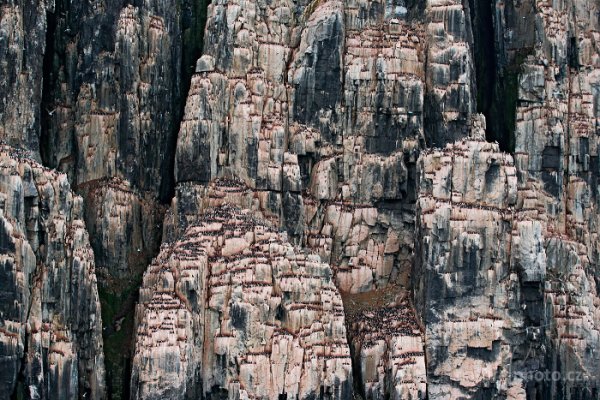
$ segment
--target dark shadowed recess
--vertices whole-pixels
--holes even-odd
[[[177,131],[170,137],[171,139],[166,150],[168,159],[165,164],[167,170],[163,172],[163,183],[160,193],[160,199],[163,204],[170,204],[171,200],[175,194],[175,179],[174,172],[176,148],[179,128],[184,115],[184,111],[188,92],[190,87],[192,75],[195,73],[195,66],[198,59],[202,54],[205,28],[207,17],[207,9],[212,0],[178,0],[177,5],[180,11],[182,37],[181,74],[181,86],[180,95],[177,101],[177,119],[178,123],[173,124],[173,128]]]
[[[120,10],[128,4],[143,8],[144,0],[109,0],[106,10],[110,15],[95,15],[90,9],[90,1],[73,2],[66,0],[56,0],[54,8],[47,12],[46,46],[43,61],[40,145],[40,152],[43,164],[51,168],[60,168],[60,161],[55,154],[58,144],[54,142],[57,138],[50,111],[63,100],[59,85],[67,81],[72,90],[77,90],[83,81],[95,81],[96,77],[86,72],[94,61],[95,57],[81,59],[76,72],[66,47],[75,37],[79,47],[84,46],[86,39],[94,36],[90,30],[97,29],[91,21],[102,23],[101,38],[93,41],[92,53],[97,55],[104,51],[114,51],[114,31]],[[130,395],[131,358],[128,356],[133,346],[133,312],[138,298],[141,275],[135,275],[129,283],[121,283],[124,288],[117,293],[110,289],[111,282],[99,282],[99,292],[102,310],[103,332],[108,399],[128,399]],[[161,185],[156,194],[161,203],[170,204],[175,188],[174,166],[177,137],[192,76],[195,71],[195,64],[202,52],[207,10],[210,0],[176,0],[172,6],[177,8],[181,34],[181,54],[173,53],[178,59],[181,86],[174,88],[172,92],[178,95],[171,101],[165,101],[164,107],[173,109],[176,115],[171,134],[163,133],[171,138],[163,151],[168,157],[161,167]],[[74,137],[69,139],[72,147],[69,158],[77,161],[77,142]],[[77,98],[77,93],[67,93],[73,98]],[[59,76],[62,67],[66,76]],[[102,258],[102,254],[96,254],[96,259]],[[178,80],[174,80],[174,85],[179,85]],[[134,156],[143,158],[143,153]],[[0,234],[0,248],[3,242]],[[77,54],[83,50],[78,47]],[[149,260],[152,255],[145,254]]]
[[[473,53],[476,77],[477,103],[477,112],[484,114],[487,122],[486,139],[491,142],[497,141],[502,151],[514,153],[515,147],[515,122],[518,97],[518,78],[523,60],[531,50],[533,38],[533,22],[521,15],[529,2],[525,1],[516,3],[512,0],[507,0],[502,12],[497,10],[495,0],[469,0],[469,9],[473,35]],[[501,32],[510,27],[519,38],[511,43],[504,43],[503,36],[496,36],[496,32]],[[504,13],[504,20],[508,26],[499,28],[500,12]]]
[[[47,113],[47,108],[54,100],[53,92],[52,88],[54,84],[54,60],[56,52],[55,45],[55,39],[57,23],[57,14],[65,12],[62,8],[63,4],[62,0],[56,0],[54,10],[54,12],[46,12],[47,25],[45,47],[43,59],[43,68],[41,116],[40,139],[40,154],[42,162],[46,166],[50,165],[49,142],[50,139],[48,133],[50,120],[51,116]]]
[[[502,151],[514,151],[514,127],[512,133],[509,126],[510,122],[514,125],[514,113],[510,115],[509,107],[516,109],[516,102],[509,99],[504,99],[504,103],[513,103],[504,105],[498,104],[501,90],[502,86],[497,66],[496,45],[494,35],[494,24],[492,12],[494,5],[494,0],[469,0],[470,15],[473,33],[473,52],[476,76],[477,96],[477,111],[484,114],[486,118],[486,140],[498,142]]]
[[[421,19],[425,15],[426,1],[420,0],[405,0],[404,2],[406,7],[408,11],[408,20],[415,19]]]

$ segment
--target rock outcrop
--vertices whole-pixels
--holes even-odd
[[[385,286],[390,282],[405,281],[412,264],[414,205],[414,171],[419,152],[430,141],[437,145],[467,135],[469,117],[473,109],[471,78],[472,64],[467,33],[459,31],[469,20],[461,4],[430,2],[426,12],[411,4],[376,1],[315,1],[301,7],[289,0],[275,2],[263,7],[258,3],[219,1],[210,4],[204,53],[197,63],[178,140],[175,171],[177,181],[205,185],[214,178],[226,175],[240,176],[252,189],[270,192],[268,208],[277,215],[293,241],[318,250],[321,257],[332,265],[340,290],[362,292]],[[432,110],[444,109],[444,114],[433,111],[428,121],[432,131],[446,132],[427,140],[425,103],[435,104]]]
[[[557,398],[568,400],[598,398],[600,391],[600,327],[598,209],[600,81],[600,3],[582,0],[258,0],[177,0],[45,1],[9,0],[0,5],[0,139],[13,147],[1,146],[0,256],[5,264],[0,322],[2,388],[14,398],[102,398],[106,389],[111,398],[416,398]],[[101,325],[103,329],[107,371],[104,379]]]
[[[136,315],[136,342],[132,380],[132,399],[182,398],[291,398],[304,399],[322,397],[347,400],[352,394],[352,371],[341,298],[333,282],[331,269],[316,256],[306,255],[287,242],[285,235],[248,211],[225,204],[215,208],[207,208],[174,243],[164,243],[159,254],[145,274]]]
[[[107,355],[111,384],[115,393],[126,390],[128,361],[124,358],[129,354],[132,331],[133,307],[143,271],[159,250],[164,206],[171,198],[173,186],[172,166],[182,101],[187,85],[181,81],[188,75],[183,60],[197,46],[184,37],[190,26],[198,23],[200,11],[187,0],[179,1],[178,6],[162,1],[113,1],[109,2],[56,0],[48,15],[46,58],[43,86],[42,130],[37,132],[41,143],[41,155],[45,165],[67,173],[73,186],[84,199],[85,219],[95,254],[106,325],[105,338],[109,343]],[[119,321],[125,317],[127,322],[122,326]]]
[[[0,139],[13,146],[22,147],[30,149],[33,157],[39,161],[39,139],[42,109],[41,105],[42,93],[41,81],[43,76],[44,54],[46,46],[46,34],[47,28],[46,13],[53,11],[53,2],[25,0],[2,1],[0,9]]]
[[[594,2],[571,1],[555,6],[546,2],[535,1],[536,45],[531,53],[524,61],[519,79],[515,134],[515,161],[522,175],[519,181],[520,187],[526,187],[529,180],[536,180],[552,198],[548,205],[551,234],[545,240],[548,279],[545,284],[544,307],[552,319],[546,322],[551,326],[546,328],[548,368],[563,373],[562,379],[548,386],[547,391],[550,395],[570,398],[594,396],[599,387],[600,356],[590,349],[598,347],[599,308],[600,304],[597,289],[599,268],[597,223],[598,219],[598,147],[597,132],[600,66],[598,40],[599,21],[596,17],[600,6]],[[565,376],[568,372],[582,375],[575,380]]]
[[[365,293],[344,295],[344,308],[349,329],[349,340],[352,347],[354,372],[360,379],[357,386],[366,399],[427,399],[427,380],[424,347],[422,331],[410,302],[410,293],[390,284],[387,288]]]
[[[0,145],[0,258],[2,266],[0,296],[0,357],[2,368],[0,383],[3,396],[19,398],[42,399],[105,398],[104,365],[102,338],[102,327],[93,253],[83,221],[83,200],[72,193],[66,176],[47,169],[31,159],[28,152]]]
[[[427,94],[425,114],[427,118],[425,128],[429,146],[443,146],[448,143],[464,137],[468,134],[470,116],[475,110],[474,92],[475,88],[474,71],[472,47],[473,40],[469,13],[465,6],[467,2],[456,0],[426,0],[426,7],[427,58],[426,71]]]
[[[484,397],[532,397],[543,395],[553,398],[587,398],[599,384],[600,356],[590,349],[598,346],[600,321],[594,269],[585,245],[560,231],[560,220],[554,198],[543,190],[541,182],[534,180],[520,182],[511,156],[499,152],[498,145],[483,141],[482,120],[476,120],[471,138],[428,153],[421,158],[419,166],[419,194],[417,220],[417,269],[414,274],[416,304],[426,329],[425,337],[428,366],[428,390],[430,398]],[[546,371],[558,377],[549,380]]]
[[[461,31],[468,22],[468,15],[460,3],[428,3],[426,12],[417,5],[379,1],[369,2],[313,1],[306,5],[284,0],[266,4],[232,1],[215,1],[209,6],[204,51],[196,66],[177,143],[175,174],[178,183],[172,212],[164,235],[175,240],[196,217],[221,198],[214,194],[215,179],[226,176],[241,178],[235,189],[219,191],[223,197],[245,209],[257,211],[287,231],[291,241],[312,250],[331,265],[338,288],[343,292],[367,292],[396,283],[409,287],[413,259],[414,237],[415,170],[419,153],[429,143],[442,144],[467,135],[474,106],[469,32]],[[378,368],[394,365],[400,372],[385,375],[378,384],[358,383],[373,398],[410,395],[416,398],[425,396],[421,332],[398,336],[383,345],[396,360]],[[427,124],[441,135],[426,137]],[[412,368],[413,356],[401,361],[403,354],[419,353]],[[427,103],[437,110],[427,114],[424,109]]]
[[[140,235],[129,235],[129,231],[138,229],[142,213],[153,215],[148,209],[158,209],[161,199],[167,198],[172,182],[169,171],[177,125],[179,93],[181,89],[180,74],[181,50],[179,16],[175,8],[155,2],[143,2],[137,5],[107,6],[85,2],[75,4],[59,1],[52,17],[54,28],[51,45],[56,49],[52,61],[53,68],[47,82],[47,108],[53,112],[47,116],[42,136],[45,146],[42,154],[47,165],[68,173],[74,185],[86,198],[86,221],[92,231],[94,250],[99,254],[98,267],[115,280],[127,281],[147,263],[159,245],[159,239],[149,237],[160,231],[151,216],[144,222],[148,237],[144,241]],[[101,238],[114,231],[114,241],[108,242]],[[138,261],[138,248],[146,255]],[[120,216],[118,223],[114,223],[115,214]],[[94,197],[93,205],[87,200]],[[114,254],[117,247],[121,254]]]

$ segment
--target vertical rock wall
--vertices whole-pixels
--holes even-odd
[[[2,372],[0,382],[3,396],[19,398],[44,399],[105,398],[105,376],[102,337],[102,326],[93,253],[83,221],[83,200],[72,193],[66,176],[49,170],[34,161],[23,151],[2,145],[0,151],[0,241],[2,273],[0,293],[1,302],[0,311],[1,318],[0,333]]]
[[[286,241],[284,233],[279,233],[249,211],[217,204],[196,215],[197,221],[189,226],[176,242],[162,245],[161,252],[145,274],[136,315],[137,333],[132,380],[132,399],[179,398],[321,398],[348,399],[352,392],[352,371],[341,298],[331,279],[332,273],[328,265],[320,262],[318,257],[301,253]],[[223,191],[239,189],[234,185],[221,181],[211,192],[211,197]]]
[[[67,173],[74,187],[84,198],[84,213],[96,259],[106,322],[107,360],[109,366],[111,391],[128,393],[128,356],[131,351],[133,309],[142,273],[160,246],[164,203],[169,201],[173,186],[172,166],[182,103],[183,43],[184,30],[197,23],[196,9],[189,11],[189,2],[127,1],[93,1],[71,2],[57,0],[52,13],[48,14],[49,26],[45,72],[41,137],[41,154],[45,164]]]
[[[287,231],[291,240],[315,252],[333,268],[336,285],[342,292],[357,293],[387,288],[391,283],[409,287],[414,245],[415,166],[421,150],[431,144],[441,144],[466,136],[474,107],[468,11],[459,3],[430,2],[424,6],[401,1],[314,1],[309,3],[285,1],[265,3],[214,1],[209,8],[203,56],[198,61],[188,97],[177,145],[175,172],[178,185],[165,236],[176,240],[211,200],[210,189],[214,179],[235,177],[243,182],[237,195],[224,191],[224,200],[258,212]],[[425,396],[423,345],[419,334],[408,330],[406,336],[399,330],[383,347],[391,346],[389,354],[399,372],[388,375],[377,384],[358,383],[359,391],[367,390],[369,398],[412,396],[416,398]],[[356,359],[368,366],[381,347],[360,352]],[[391,315],[377,320],[376,328],[389,333],[399,329],[388,321]],[[362,325],[353,324],[349,337],[356,337],[357,349],[362,348]],[[405,348],[401,343],[404,339],[413,341]],[[414,386],[403,383],[410,375]],[[371,370],[360,377],[370,380]],[[270,399],[277,393],[264,393]],[[424,110],[430,102],[432,112]]]
[[[44,55],[47,28],[46,11],[53,11],[54,1],[9,0],[3,2],[0,6],[0,77],[0,138],[11,145],[26,148],[32,151],[32,156],[39,161],[39,136],[41,121],[41,113],[44,111],[41,106],[42,88],[40,84],[43,74]]]
[[[419,195],[417,219],[417,258],[414,287],[417,307],[426,328],[425,343],[428,365],[428,390],[430,398],[482,397],[551,398],[594,398],[599,382],[600,358],[593,349],[598,345],[599,314],[593,253],[570,233],[560,232],[561,217],[557,215],[555,198],[543,189],[543,182],[532,179],[521,183],[511,156],[499,152],[498,145],[482,141],[484,134],[480,120],[474,122],[472,137],[423,156],[419,166]]]
[[[216,1],[184,0],[175,2],[114,0],[71,2],[59,0],[43,2],[10,1],[0,6],[0,138],[69,177],[50,172],[5,146],[6,184],[2,256],[6,258],[6,310],[1,322],[6,345],[6,390],[32,397],[103,396],[104,369],[90,367],[102,358],[95,284],[95,264],[100,285],[110,393],[114,398],[192,397],[349,397],[351,392],[367,398],[539,397],[575,399],[598,398],[598,262],[597,205],[598,151],[595,137],[598,115],[598,3],[594,1],[320,0]],[[54,209],[45,201],[48,184],[59,187],[57,226],[45,222]],[[256,235],[273,239],[267,251],[297,263],[263,262],[267,247]],[[535,379],[535,372],[561,372],[558,379]],[[61,204],[70,196],[66,181],[84,198]],[[133,311],[140,283],[142,287],[134,331]],[[164,248],[140,280],[162,240]],[[127,359],[135,348],[132,380]],[[238,225],[214,227],[231,217]],[[73,315],[73,306],[87,311],[85,317]],[[87,249],[86,228],[94,255]],[[294,342],[303,354],[288,349]]]
[[[269,192],[269,202],[265,206],[271,213],[280,215],[280,222],[295,241],[317,250],[334,268],[338,284],[343,291],[361,292],[384,286],[410,271],[415,196],[414,173],[418,154],[427,144],[424,107],[426,99],[447,111],[442,115],[434,112],[436,130],[446,132],[435,139],[438,144],[466,135],[469,116],[473,109],[470,86],[472,65],[467,34],[449,36],[444,29],[454,26],[457,31],[469,21],[460,4],[428,4],[424,15],[406,2],[312,2],[307,5],[281,1],[265,6],[243,2],[219,1],[210,5],[204,54],[199,60],[192,82],[178,143],[175,169],[178,182],[195,182],[202,185],[219,176],[239,176],[252,188]]]

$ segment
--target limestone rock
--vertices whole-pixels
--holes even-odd
[[[95,399],[105,399],[104,363],[101,320],[93,254],[83,220],[82,199],[72,193],[66,176],[49,170],[32,160],[27,152],[2,145],[0,151],[0,258],[2,266],[0,318],[0,335],[2,368],[1,389],[6,396],[33,398],[71,399],[83,396]]]
[[[79,186],[78,189],[85,201],[85,219],[87,228],[96,233],[91,239],[92,247],[99,250],[96,256],[97,271],[105,285],[115,288],[126,288],[133,276],[140,275],[146,267],[147,258],[151,258],[152,250],[160,246],[160,229],[164,212],[164,208],[157,204],[155,198],[151,194],[139,192],[126,181],[116,178],[110,178],[91,181]]]
[[[598,342],[598,297],[590,276],[593,270],[585,267],[587,252],[585,244],[576,244],[570,236],[559,233],[556,221],[548,211],[554,209],[553,195],[545,193],[537,180],[519,185],[511,156],[499,152],[498,145],[470,139],[455,143],[442,150],[429,152],[420,159],[417,231],[417,261],[414,284],[417,309],[425,326],[429,398],[453,398],[463,396],[533,396],[537,393],[547,393],[553,398],[576,398],[588,388],[597,387],[600,356],[590,354],[584,348]],[[583,378],[577,381],[560,374],[556,380],[562,387],[555,386],[550,379],[536,380],[535,375],[544,371],[568,371]],[[577,355],[573,359],[565,354]]]
[[[352,393],[352,370],[341,298],[331,278],[331,269],[318,258],[298,251],[267,223],[253,216],[249,210],[241,210],[225,204],[215,208],[208,208],[176,241],[162,246],[161,252],[145,274],[136,315],[137,327],[136,345],[132,379],[132,397],[146,399],[218,396],[225,398],[261,398],[276,399],[282,396],[301,399],[324,396],[336,399],[347,399]]]
[[[475,108],[473,71],[474,67],[472,60],[469,15],[464,8],[463,2],[456,0],[428,0],[426,7],[426,31],[428,47],[427,56],[427,92],[426,105],[430,123],[427,127],[428,137],[428,143],[436,147],[468,135],[468,121]]]
[[[42,114],[52,114],[55,110],[45,110],[41,107],[42,93],[42,81],[47,24],[46,13],[53,11],[53,2],[22,0],[11,0],[3,2],[0,8],[0,78],[0,135],[0,139],[13,146],[24,148],[30,150],[34,158],[39,161],[39,134]]]
[[[196,66],[195,72],[197,73],[206,72],[210,72],[214,71],[215,67],[215,62],[213,57],[208,55],[203,55],[202,57],[198,59]]]

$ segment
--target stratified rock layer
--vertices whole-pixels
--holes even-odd
[[[305,255],[286,241],[286,234],[278,232],[263,220],[252,216],[250,211],[223,205],[217,208],[208,208],[175,242],[163,245],[160,253],[145,274],[136,315],[137,332],[132,383],[132,397],[145,399],[206,397],[213,398],[306,399],[320,397],[346,400],[352,394],[352,371],[341,298],[332,281],[332,272],[327,264],[321,263],[318,256]]]
[[[559,232],[560,221],[554,214],[554,198],[542,190],[539,182],[529,181],[519,185],[511,156],[499,152],[498,145],[482,141],[482,121],[477,120],[471,138],[428,153],[420,160],[417,232],[418,264],[414,275],[416,304],[426,329],[425,337],[428,366],[428,390],[430,398],[493,397],[529,398],[542,395],[552,398],[584,398],[600,385],[600,356],[591,350],[599,345],[600,311],[594,276],[585,245]],[[538,372],[562,372],[558,379],[535,379]]]
[[[67,173],[74,186],[84,197],[86,222],[91,234],[103,287],[112,291],[126,289],[137,279],[160,245],[160,202],[168,198],[172,186],[171,167],[179,110],[181,63],[181,30],[179,9],[160,2],[146,1],[130,4],[102,5],[86,1],[76,3],[57,1],[49,37],[50,60],[44,95],[45,106],[42,155],[47,165]],[[138,232],[142,225],[144,234]]]
[[[471,98],[471,59],[467,33],[459,31],[469,19],[459,2],[428,2],[426,12],[408,2],[370,1],[316,1],[306,4],[283,0],[263,5],[259,3],[221,0],[210,4],[204,51],[193,77],[178,141],[175,167],[176,181],[205,185],[214,178],[228,175],[239,176],[251,189],[270,192],[267,208],[280,219],[293,241],[318,250],[322,258],[330,263],[336,274],[336,282],[342,291],[365,292],[398,281],[405,282],[412,262],[414,207],[414,173],[419,151],[430,141],[439,145],[467,135],[469,117],[475,106]],[[444,133],[427,139],[425,128],[425,101],[434,105],[429,120],[432,131]]]
[[[142,273],[164,239],[164,249],[145,275],[138,312],[132,393],[137,397],[348,398],[351,392],[369,398],[516,398],[588,399],[600,397],[598,344],[600,253],[598,208],[600,77],[598,1],[570,0],[278,0],[266,1],[214,0],[208,10],[204,50],[190,79],[190,59],[199,54],[204,0],[53,1],[7,0],[0,7],[0,140],[31,151],[31,157],[63,172],[84,200],[72,196],[64,178],[4,147],[0,246],[5,268],[0,327],[4,366],[0,384],[7,395],[49,398],[102,397],[104,384],[94,264],[101,287],[110,391],[113,398],[127,397],[134,307]],[[348,337],[344,333],[341,303],[332,283],[344,294]],[[351,301],[378,298],[382,292],[391,295],[365,308]],[[94,263],[81,218],[85,221],[95,255]],[[404,294],[413,290],[416,314]],[[182,116],[182,101],[189,83],[190,89]],[[291,245],[302,245],[309,256]]]
[[[550,396],[570,398],[598,396],[600,377],[600,357],[594,349],[598,347],[599,310],[600,302],[597,288],[599,272],[598,207],[598,142],[597,138],[599,110],[600,49],[598,45],[600,23],[596,17],[600,7],[597,2],[570,1],[555,5],[542,1],[535,1],[536,15],[536,45],[532,54],[525,59],[519,79],[516,131],[515,162],[522,173],[519,183],[520,188],[528,186],[528,181],[535,179],[552,198],[551,204],[546,206],[550,216],[547,230],[551,232],[544,241],[549,279],[545,283],[544,307],[551,320],[546,322],[548,368],[563,372],[562,379],[546,388]],[[570,371],[585,376],[573,380],[565,375]]]
[[[430,144],[444,144],[467,135],[474,106],[468,24],[469,16],[460,2],[428,2],[425,7],[409,2],[371,1],[315,1],[308,3],[283,0],[267,4],[237,1],[214,1],[209,8],[204,51],[196,66],[178,139],[175,166],[177,185],[172,211],[167,217],[165,236],[174,240],[203,212],[225,201],[259,213],[287,231],[291,241],[311,249],[332,266],[336,285],[343,292],[359,293],[387,287],[391,282],[409,286],[414,252],[415,167],[420,151]],[[382,340],[377,349],[364,350],[364,371],[357,388],[370,398],[425,396],[424,362],[421,333],[413,333]],[[215,178],[240,177],[232,187],[224,188]],[[376,357],[378,369],[394,368],[394,373],[372,372],[369,358]],[[425,110],[426,103],[431,105],[431,113]]]
[[[95,399],[105,398],[104,373],[100,312],[93,253],[83,221],[82,199],[71,192],[66,175],[48,170],[29,158],[28,153],[2,145],[0,151],[0,260],[1,268],[0,303],[0,389],[5,397],[40,399],[71,399],[83,396]]]

